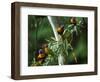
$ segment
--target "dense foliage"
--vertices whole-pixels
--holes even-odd
[[[71,64],[86,64],[87,62],[88,53],[87,52],[87,33],[88,29],[87,28],[87,18],[83,17],[61,17],[51,16],[53,19],[53,23],[55,24],[59,37],[59,41],[56,40],[54,34],[54,33],[51,26],[49,21],[48,20],[47,16],[37,16],[29,15],[28,18],[28,66],[42,66],[55,65],[59,65],[59,53],[62,57],[63,55],[63,63],[64,65]]]

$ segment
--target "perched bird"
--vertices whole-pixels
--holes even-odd
[[[38,53],[37,60],[38,63],[36,64],[41,65],[43,63],[46,56],[43,50],[44,49],[39,49]]]
[[[71,24],[72,24],[76,25],[77,21],[75,17],[72,17],[70,20]]]
[[[64,31],[64,26],[61,26],[57,28],[57,30],[58,34],[62,35]]]
[[[40,59],[41,59],[45,58],[45,54],[43,50],[44,49],[39,49],[39,53],[37,58]]]

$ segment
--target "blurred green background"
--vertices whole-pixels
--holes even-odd
[[[31,66],[34,58],[37,58],[38,55],[37,54],[38,50],[42,48],[43,44],[46,44],[47,42],[46,40],[51,38],[49,37],[54,37],[54,34],[50,24],[48,20],[47,16],[40,16],[28,15],[28,66]],[[88,38],[87,35],[88,37],[87,32],[88,32],[87,25],[88,25],[87,22],[88,19],[85,17],[76,17],[77,23],[77,27],[78,27],[80,31],[79,36],[74,39],[78,39],[74,41],[71,42],[74,44],[76,44],[76,46],[73,46],[74,50],[75,54],[76,52],[77,61],[79,62],[75,63],[75,62],[73,57],[70,52],[70,51],[69,49],[69,54],[67,58],[67,63],[65,63],[70,65],[73,64],[85,64],[89,63],[87,62],[88,52],[87,41],[88,43],[87,38]],[[53,20],[54,23],[56,27],[59,27],[60,25],[64,25],[64,29],[71,29],[69,28],[71,24],[70,21],[70,19],[73,17],[62,17],[52,16]]]

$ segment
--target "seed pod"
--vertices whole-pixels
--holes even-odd
[[[45,54],[48,54],[49,51],[47,46],[45,49],[44,47]]]
[[[48,49],[48,44],[44,44],[44,53],[47,54],[48,54],[49,50]]]

